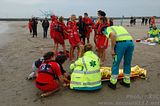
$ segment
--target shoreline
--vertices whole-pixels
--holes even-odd
[[[0,21],[27,21],[31,18],[0,18]],[[142,17],[148,18],[152,16],[133,16],[137,19],[142,19]],[[109,19],[112,18],[114,20],[120,20],[123,18],[121,17],[108,17]],[[131,18],[131,17],[126,16],[128,17],[123,17],[124,20],[127,20]],[[41,20],[45,18],[40,17],[36,17],[40,20]],[[156,16],[155,19],[160,19],[160,16]],[[94,16],[93,17],[94,20],[98,18]],[[64,19],[66,20],[69,19],[65,17]],[[50,18],[47,19],[52,20]]]

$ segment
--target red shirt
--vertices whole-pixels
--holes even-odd
[[[72,21],[68,22],[68,30],[69,34],[68,37],[69,41],[72,46],[78,46],[76,45],[80,42],[80,38],[79,37],[77,25],[76,26],[77,22],[75,21]]]
[[[54,38],[54,34],[55,32],[54,28],[56,23],[57,23],[57,20],[56,19],[52,20],[52,22],[50,24],[50,34],[51,38]]]
[[[48,70],[42,70],[45,68],[46,64],[45,62],[39,67],[38,71],[38,75],[36,79],[37,82],[43,83],[47,83],[51,81],[55,80],[52,74],[53,74],[53,73],[59,77],[62,75],[61,72],[59,64],[55,62],[51,62],[47,63],[52,67],[47,69]]]
[[[29,22],[28,24],[28,28],[31,29],[32,29],[32,22]]]
[[[103,29],[101,28],[108,26],[108,24],[106,23],[99,23],[97,31],[97,35],[104,35],[101,30]]]
[[[92,19],[88,17],[89,18],[83,18],[83,20],[87,26],[88,27],[86,27],[88,32],[91,32],[92,31],[92,27],[94,24],[92,21]]]

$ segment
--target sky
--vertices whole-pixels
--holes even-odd
[[[0,0],[0,18],[24,18],[28,18],[33,16],[44,17],[40,10],[44,11],[48,11],[50,13],[55,14],[59,16],[69,17],[72,14],[76,14],[77,16],[82,15],[83,15],[84,12],[86,12],[91,16],[96,16],[97,14],[97,10],[103,10],[106,12],[107,16],[114,17],[119,17],[123,15],[126,16],[160,16],[160,0]]]

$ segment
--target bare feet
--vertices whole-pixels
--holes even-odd
[[[46,97],[52,94],[53,93],[57,92],[59,89],[58,87],[56,90],[48,92],[43,93],[39,96],[44,97]]]

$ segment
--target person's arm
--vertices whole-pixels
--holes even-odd
[[[61,83],[64,84],[63,76],[61,72],[60,67],[57,62],[56,65],[54,62],[52,65],[52,69],[54,69],[55,73],[58,77]]]
[[[83,66],[82,59],[83,58],[80,58],[76,61],[74,61],[76,62],[70,65],[70,69],[72,70],[77,66]]]
[[[116,55],[115,50],[116,41],[116,37],[114,32],[111,32],[109,36],[111,40],[111,53],[113,57]]]
[[[151,37],[150,36],[151,33],[152,35],[152,30],[150,30],[147,34],[147,38]]]

